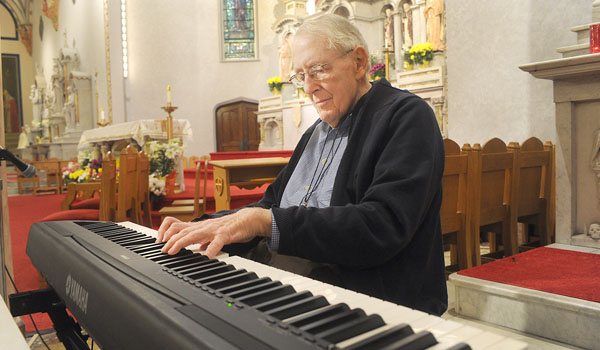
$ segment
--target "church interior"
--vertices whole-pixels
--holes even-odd
[[[166,215],[188,221],[205,213],[238,208],[257,201],[287,162],[302,135],[320,117],[306,93],[291,83],[294,34],[303,22],[329,13],[345,17],[360,30],[368,45],[371,80],[385,79],[395,87],[419,95],[432,108],[445,144],[445,165],[441,216],[449,300],[448,311],[440,317],[423,315],[405,319],[379,305],[364,306],[365,311],[379,310],[387,324],[393,319],[433,335],[438,343],[418,348],[447,349],[459,341],[475,349],[600,349],[600,123],[600,0],[506,1],[478,0],[228,0],[204,1],[55,0],[0,0],[0,43],[3,93],[0,128],[2,209],[0,235],[2,269],[0,315],[0,342],[12,349],[64,349],[49,318],[38,310],[33,319],[9,309],[8,294],[48,287],[58,288],[31,256],[27,239],[32,223],[60,220],[89,220],[129,222],[128,228],[156,230]],[[79,290],[68,309],[87,304],[88,292],[70,274],[66,290]],[[314,344],[304,340],[302,346],[352,349],[351,340]],[[83,323],[83,334],[97,335]],[[282,321],[279,332],[291,332]],[[95,346],[103,348],[100,335]]]

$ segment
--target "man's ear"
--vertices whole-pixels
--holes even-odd
[[[362,79],[365,75],[367,71],[369,59],[366,48],[359,46],[354,49],[354,67],[357,75],[356,75],[358,79]]]

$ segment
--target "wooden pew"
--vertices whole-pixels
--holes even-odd
[[[444,139],[445,155],[445,167],[442,181],[443,195],[442,203],[440,214],[444,244],[450,245],[451,265],[446,267],[447,273],[452,272],[462,269],[468,268],[473,266],[473,251],[474,247],[471,243],[473,239],[469,226],[470,214],[467,209],[468,178],[471,170],[469,153],[461,150],[457,143],[449,139]]]

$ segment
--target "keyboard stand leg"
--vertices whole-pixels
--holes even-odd
[[[66,307],[64,303],[52,289],[31,291],[13,294],[9,296],[10,308],[11,314],[15,317],[35,313],[47,313],[51,319],[58,338],[65,346],[66,350],[89,350],[86,340],[89,336],[84,336],[81,332],[81,328],[66,311]]]

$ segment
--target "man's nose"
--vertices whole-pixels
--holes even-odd
[[[309,95],[313,94],[318,88],[320,85],[320,81],[316,80],[312,78],[308,75],[305,76],[304,85],[304,91]]]

